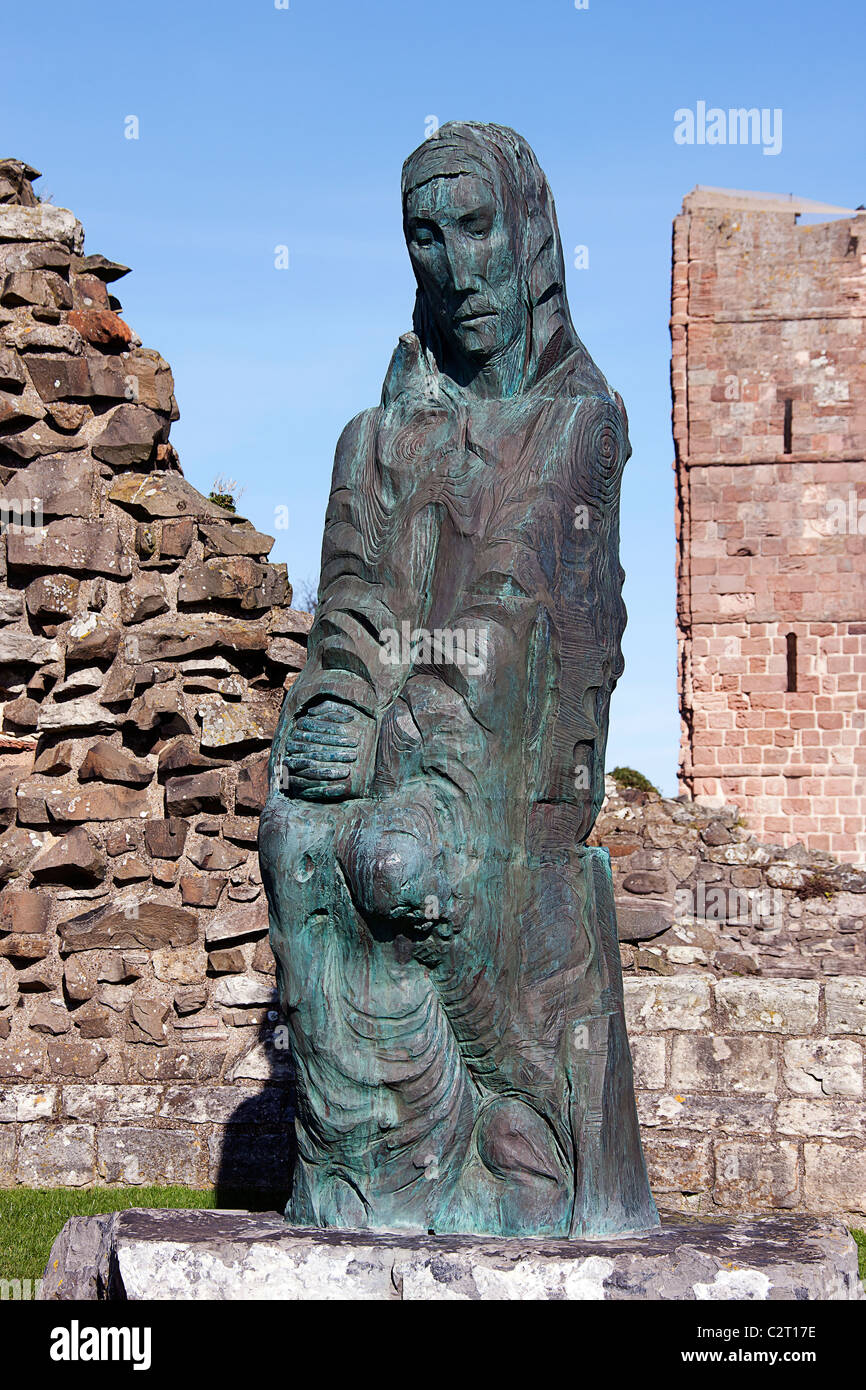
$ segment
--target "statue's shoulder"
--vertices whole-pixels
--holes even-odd
[[[618,487],[625,466],[632,453],[628,431],[628,419],[624,404],[618,392],[604,389],[579,389],[579,375],[574,381],[575,410],[573,419],[572,446],[569,451],[571,467],[609,499]]]
[[[380,407],[371,407],[362,411],[350,420],[343,430],[336,445],[332,487],[347,485],[357,474],[358,470],[362,467],[381,413]]]

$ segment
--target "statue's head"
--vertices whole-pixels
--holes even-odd
[[[414,327],[424,347],[431,351],[442,369],[466,378],[487,363],[510,353],[516,390],[535,380],[577,342],[566,302],[562,254],[553,201],[546,180],[528,144],[512,130],[496,125],[454,122],[443,126],[408,158],[403,168],[402,189],[405,236],[418,287]]]

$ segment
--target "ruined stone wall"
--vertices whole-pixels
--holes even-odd
[[[695,191],[673,226],[672,381],[677,483],[679,673],[682,724],[680,788],[696,800],[736,803],[759,837],[785,845],[801,839],[809,846],[866,862],[866,490],[863,485],[866,450],[866,221],[862,215],[817,225],[798,225],[793,210],[750,211],[738,195]]]
[[[284,691],[303,664],[309,615],[293,611],[285,566],[267,563],[273,540],[187,484],[167,435],[177,412],[170,369],[127,327],[110,287],[127,269],[100,255],[83,255],[83,229],[69,211],[36,202],[26,165],[0,163],[0,565],[0,1087],[14,1083],[0,1101],[0,1142],[0,1182],[230,1181],[226,1148],[241,1181],[270,1179],[287,1168],[289,1143],[282,1094],[257,1095],[281,1070],[272,1048],[274,965],[266,940],[267,913],[256,856],[257,819],[264,796],[266,759]],[[254,1137],[262,1158],[244,1170],[244,1145]],[[113,1126],[118,1116],[136,1123],[119,1139]]]

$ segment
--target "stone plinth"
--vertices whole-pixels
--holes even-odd
[[[291,1228],[277,1215],[205,1210],[132,1210],[105,1216],[72,1218],[64,1227],[51,1252],[42,1287],[42,1299],[283,1300],[863,1300],[855,1242],[840,1221],[773,1217],[723,1222],[673,1220],[649,1237],[592,1242],[422,1236]]]

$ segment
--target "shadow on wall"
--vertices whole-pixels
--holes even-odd
[[[236,1079],[242,1082],[259,1081],[262,1089],[241,1102],[227,1120],[216,1182],[216,1204],[218,1208],[238,1208],[254,1211],[284,1211],[290,1194],[296,1155],[294,1123],[295,1100],[293,1075],[289,1051],[274,1046],[275,1030],[280,1028],[280,1020],[273,1020],[273,1007],[265,1013],[259,1028],[256,1046],[247,1054],[247,1075]]]

